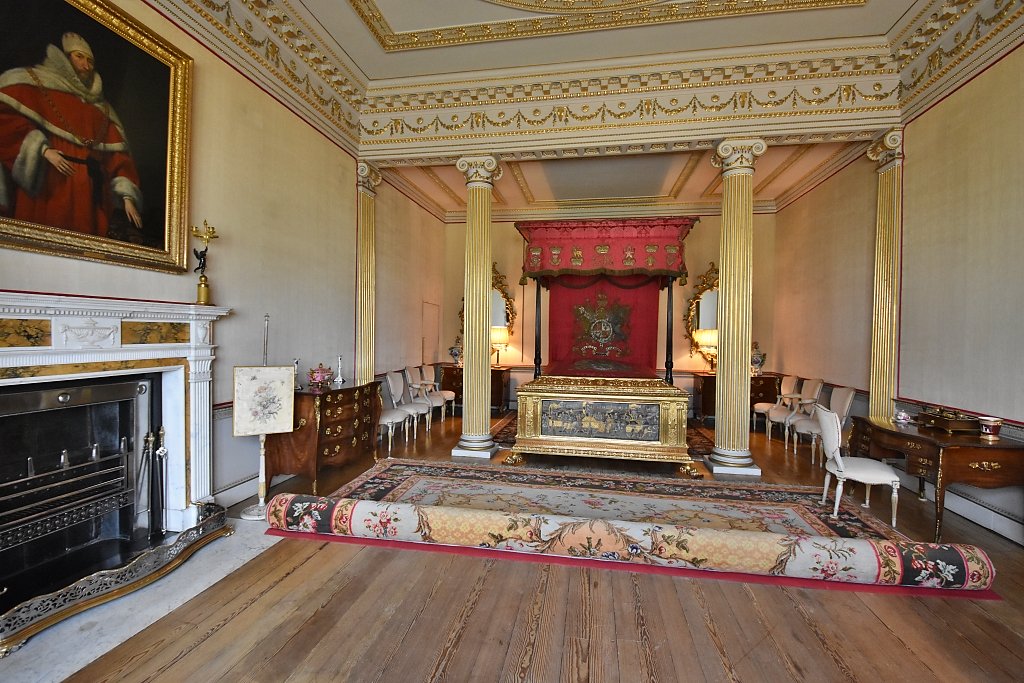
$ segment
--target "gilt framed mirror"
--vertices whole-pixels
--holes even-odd
[[[718,329],[718,304],[719,270],[715,263],[711,262],[707,271],[698,277],[693,294],[689,300],[685,315],[685,323],[686,333],[690,339],[691,348],[690,355],[697,353],[709,364],[713,364],[713,359],[701,349],[695,338],[695,331],[699,329]]]
[[[510,337],[514,335],[514,325],[517,315],[514,300],[509,291],[506,276],[497,269],[497,263],[492,261],[491,326],[506,326]],[[464,326],[465,304],[463,299],[459,314],[460,323],[459,334],[459,341],[464,337]]]

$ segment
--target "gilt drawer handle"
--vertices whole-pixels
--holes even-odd
[[[304,427],[307,423],[306,419],[304,418],[300,418],[296,427],[295,426],[295,431],[296,431]]]
[[[326,429],[325,427],[325,434],[326,436],[330,436],[332,435],[332,431],[331,427],[327,427]]]
[[[912,450],[921,450],[923,447],[923,445],[915,442],[907,441],[905,443],[905,447]]]
[[[354,436],[353,435],[352,441],[352,445],[353,447],[357,446],[358,442],[356,437]]]
[[[932,467],[934,466],[934,462],[932,460],[923,458],[919,461],[922,466]]]
[[[998,462],[994,462],[982,461],[980,462],[973,462],[968,465],[972,468],[983,471],[992,471],[997,470],[1001,468],[1001,464]]]
[[[353,423],[353,428],[358,428],[358,427],[360,423],[360,418],[358,417],[356,417]]]

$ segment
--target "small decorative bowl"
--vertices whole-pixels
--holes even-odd
[[[311,368],[307,373],[310,391],[321,391],[329,389],[334,375],[332,368],[326,368],[320,363],[317,368]]]

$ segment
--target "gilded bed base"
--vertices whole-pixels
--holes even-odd
[[[520,386],[517,391],[518,403],[517,438],[507,463],[520,463],[524,454],[537,454],[668,462],[679,463],[681,472],[696,475],[686,444],[688,393],[657,379],[544,376]]]

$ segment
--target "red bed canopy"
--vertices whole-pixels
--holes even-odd
[[[674,279],[686,280],[683,241],[697,217],[638,218],[516,222],[516,227],[526,240],[523,278],[533,278],[549,289],[549,363],[546,374],[585,376],[656,377],[659,290]],[[671,378],[671,360],[666,365]],[[539,358],[535,374],[539,374]]]
[[[643,218],[564,220],[558,221],[522,221],[514,224],[527,242],[523,267],[524,277],[537,279],[546,286],[551,279],[565,275],[598,275],[619,276],[642,275],[658,278],[662,286],[671,278],[681,278],[682,284],[686,281],[683,241],[697,218],[686,216]]]

